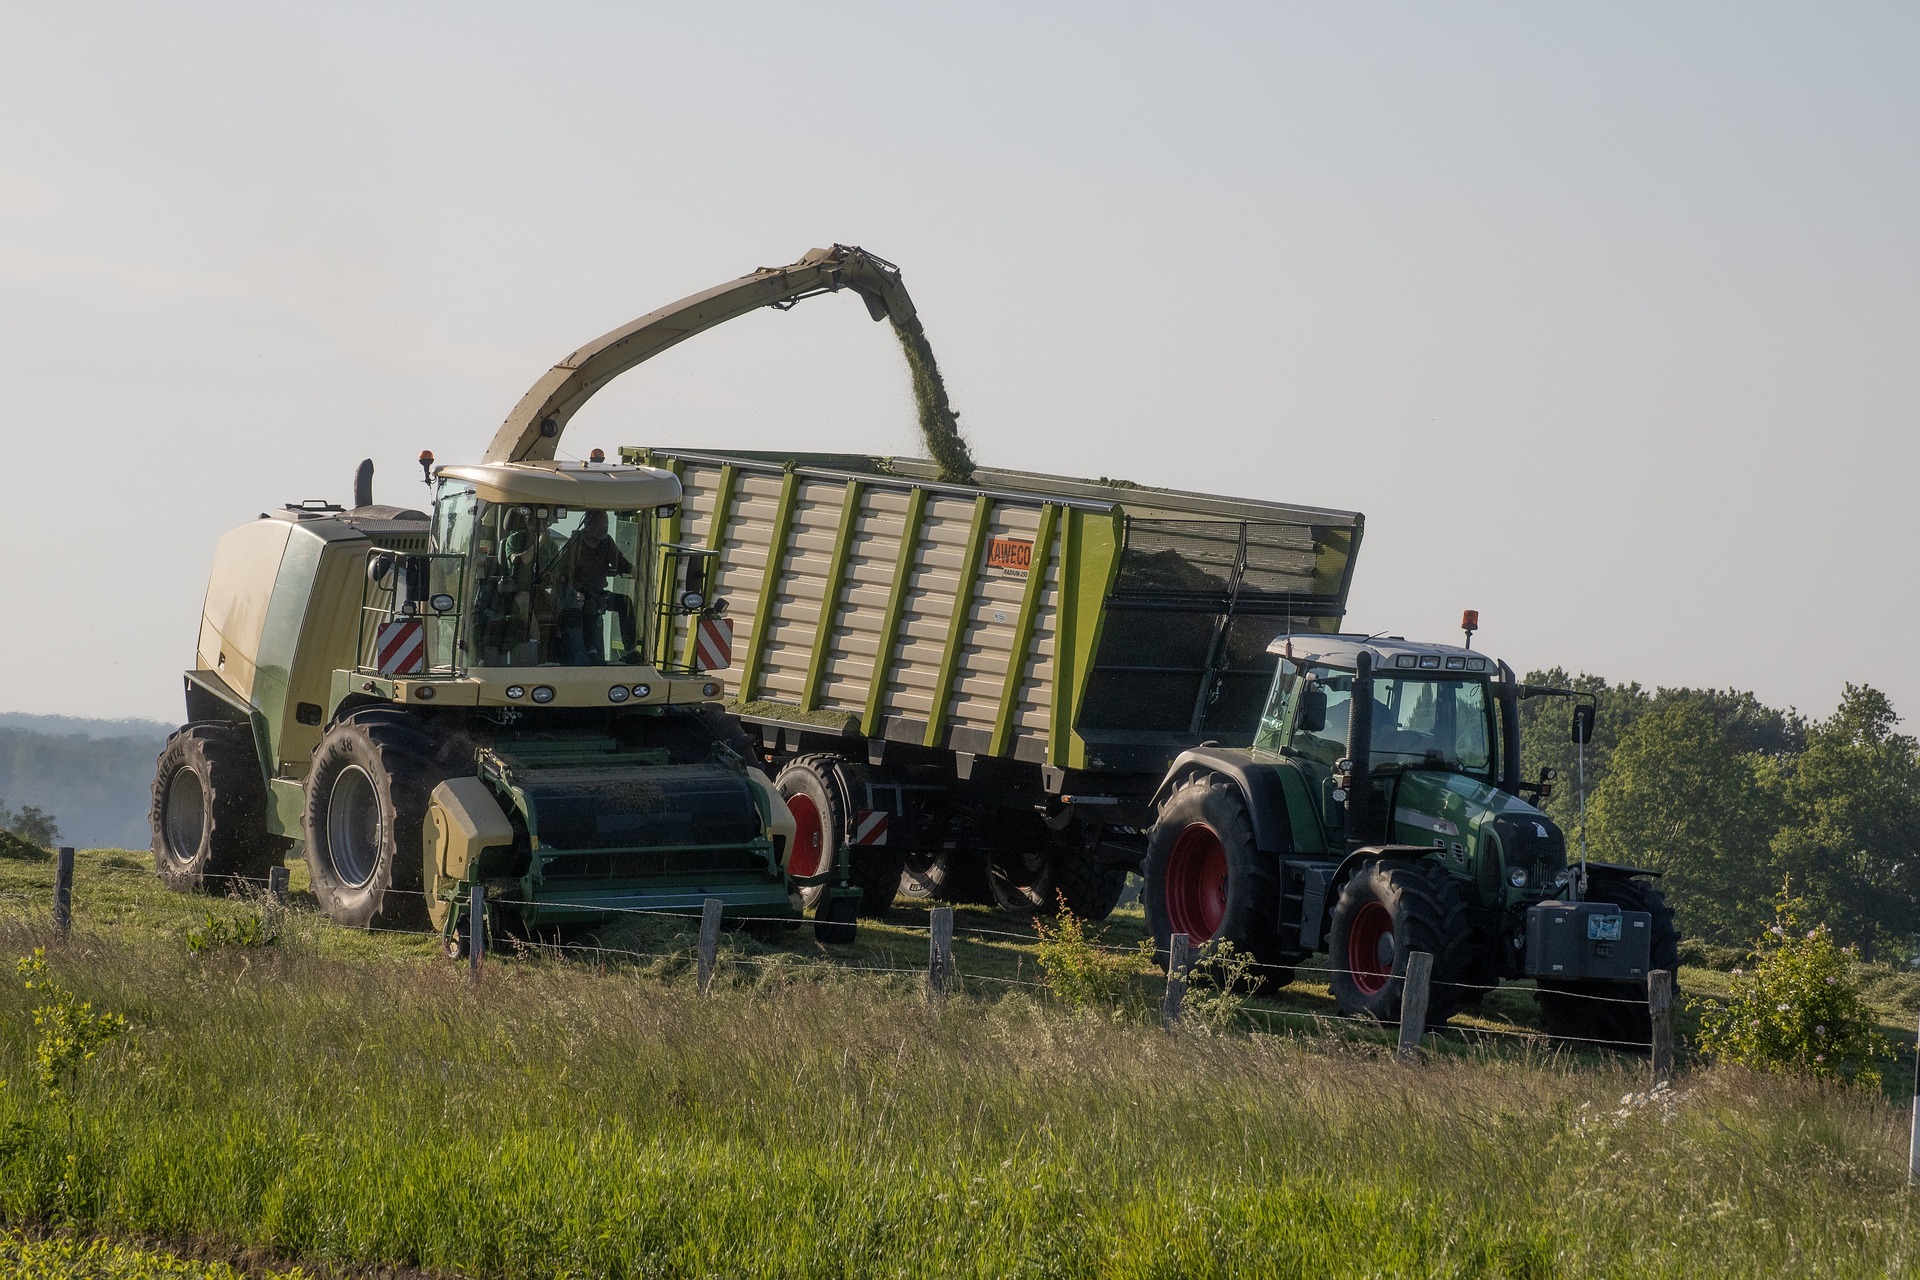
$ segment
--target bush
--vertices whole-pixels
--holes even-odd
[[[1701,1048],[1713,1058],[1763,1071],[1800,1074],[1877,1086],[1881,1077],[1872,1059],[1890,1052],[1865,1001],[1852,950],[1837,946],[1825,924],[1802,930],[1801,904],[1783,889],[1777,903],[1775,921],[1757,941],[1751,969],[1734,968],[1731,998],[1711,1005],[1702,1018]]]
[[[1067,907],[1062,897],[1056,922],[1036,918],[1034,925],[1039,938],[1037,958],[1050,990],[1068,1005],[1079,1009],[1122,1005],[1133,993],[1134,979],[1156,969],[1153,942],[1144,938],[1131,948],[1110,948],[1087,939],[1084,923]]]
[[[1204,945],[1187,971],[1187,985],[1182,998],[1182,1018],[1210,1032],[1224,1030],[1235,1021],[1250,991],[1260,983],[1255,971],[1257,961],[1252,954],[1237,950],[1231,942],[1217,939]]]
[[[31,1012],[35,1031],[34,1060],[36,1079],[48,1096],[62,1098],[85,1064],[93,1060],[101,1047],[129,1031],[129,1023],[117,1013],[94,1011],[90,1001],[82,1001],[52,978],[43,948],[36,948],[30,956],[20,958],[15,965],[26,990],[42,1001]]]
[[[188,928],[185,938],[189,951],[195,953],[224,948],[250,949],[270,946],[278,940],[277,930],[272,928],[258,915],[227,917],[208,911],[205,926]]]

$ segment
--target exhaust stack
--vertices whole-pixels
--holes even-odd
[[[357,509],[373,505],[373,489],[374,462],[370,459],[363,459],[356,468],[353,484],[353,492],[352,508]]]

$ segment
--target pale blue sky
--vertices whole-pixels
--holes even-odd
[[[1555,664],[1654,683],[1732,685],[1824,715],[1846,680],[1873,682],[1920,715],[1912,649],[1920,302],[1919,10],[1910,5],[1624,4],[1274,5],[67,5],[0,8],[0,389],[7,419],[0,664],[16,676],[0,710],[175,718],[213,540],[269,504],[344,493],[355,461],[376,457],[383,500],[418,500],[416,452],[473,458],[526,386],[575,345],[666,301],[839,239],[901,263],[982,461],[1363,510],[1370,521],[1349,619],[1356,628],[1448,639],[1462,606],[1483,611],[1482,646],[1522,667]],[[903,363],[856,300],[835,296],[737,321],[636,370],[574,421],[569,448],[645,443],[913,452]]]

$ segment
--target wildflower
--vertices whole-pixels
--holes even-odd
[[[1814,1029],[1816,1036],[1824,1037],[1826,1034],[1826,1029],[1824,1025],[1816,1025]]]
[[[1780,1012],[1788,1012],[1792,1006],[1787,1002],[1782,1002],[1776,1005],[1776,1010]]]
[[[1736,967],[1731,971],[1733,976],[1739,977],[1740,976],[1744,976],[1744,968]]]

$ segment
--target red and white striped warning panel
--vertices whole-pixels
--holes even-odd
[[[733,621],[725,617],[703,617],[698,622],[696,630],[695,667],[702,671],[722,670],[730,666],[733,637]]]
[[[887,841],[889,815],[887,811],[858,810],[855,815],[852,844],[859,846],[870,846],[885,845]]]
[[[376,636],[376,669],[383,674],[417,674],[425,670],[424,626],[421,621],[414,619],[400,619],[381,624]]]

